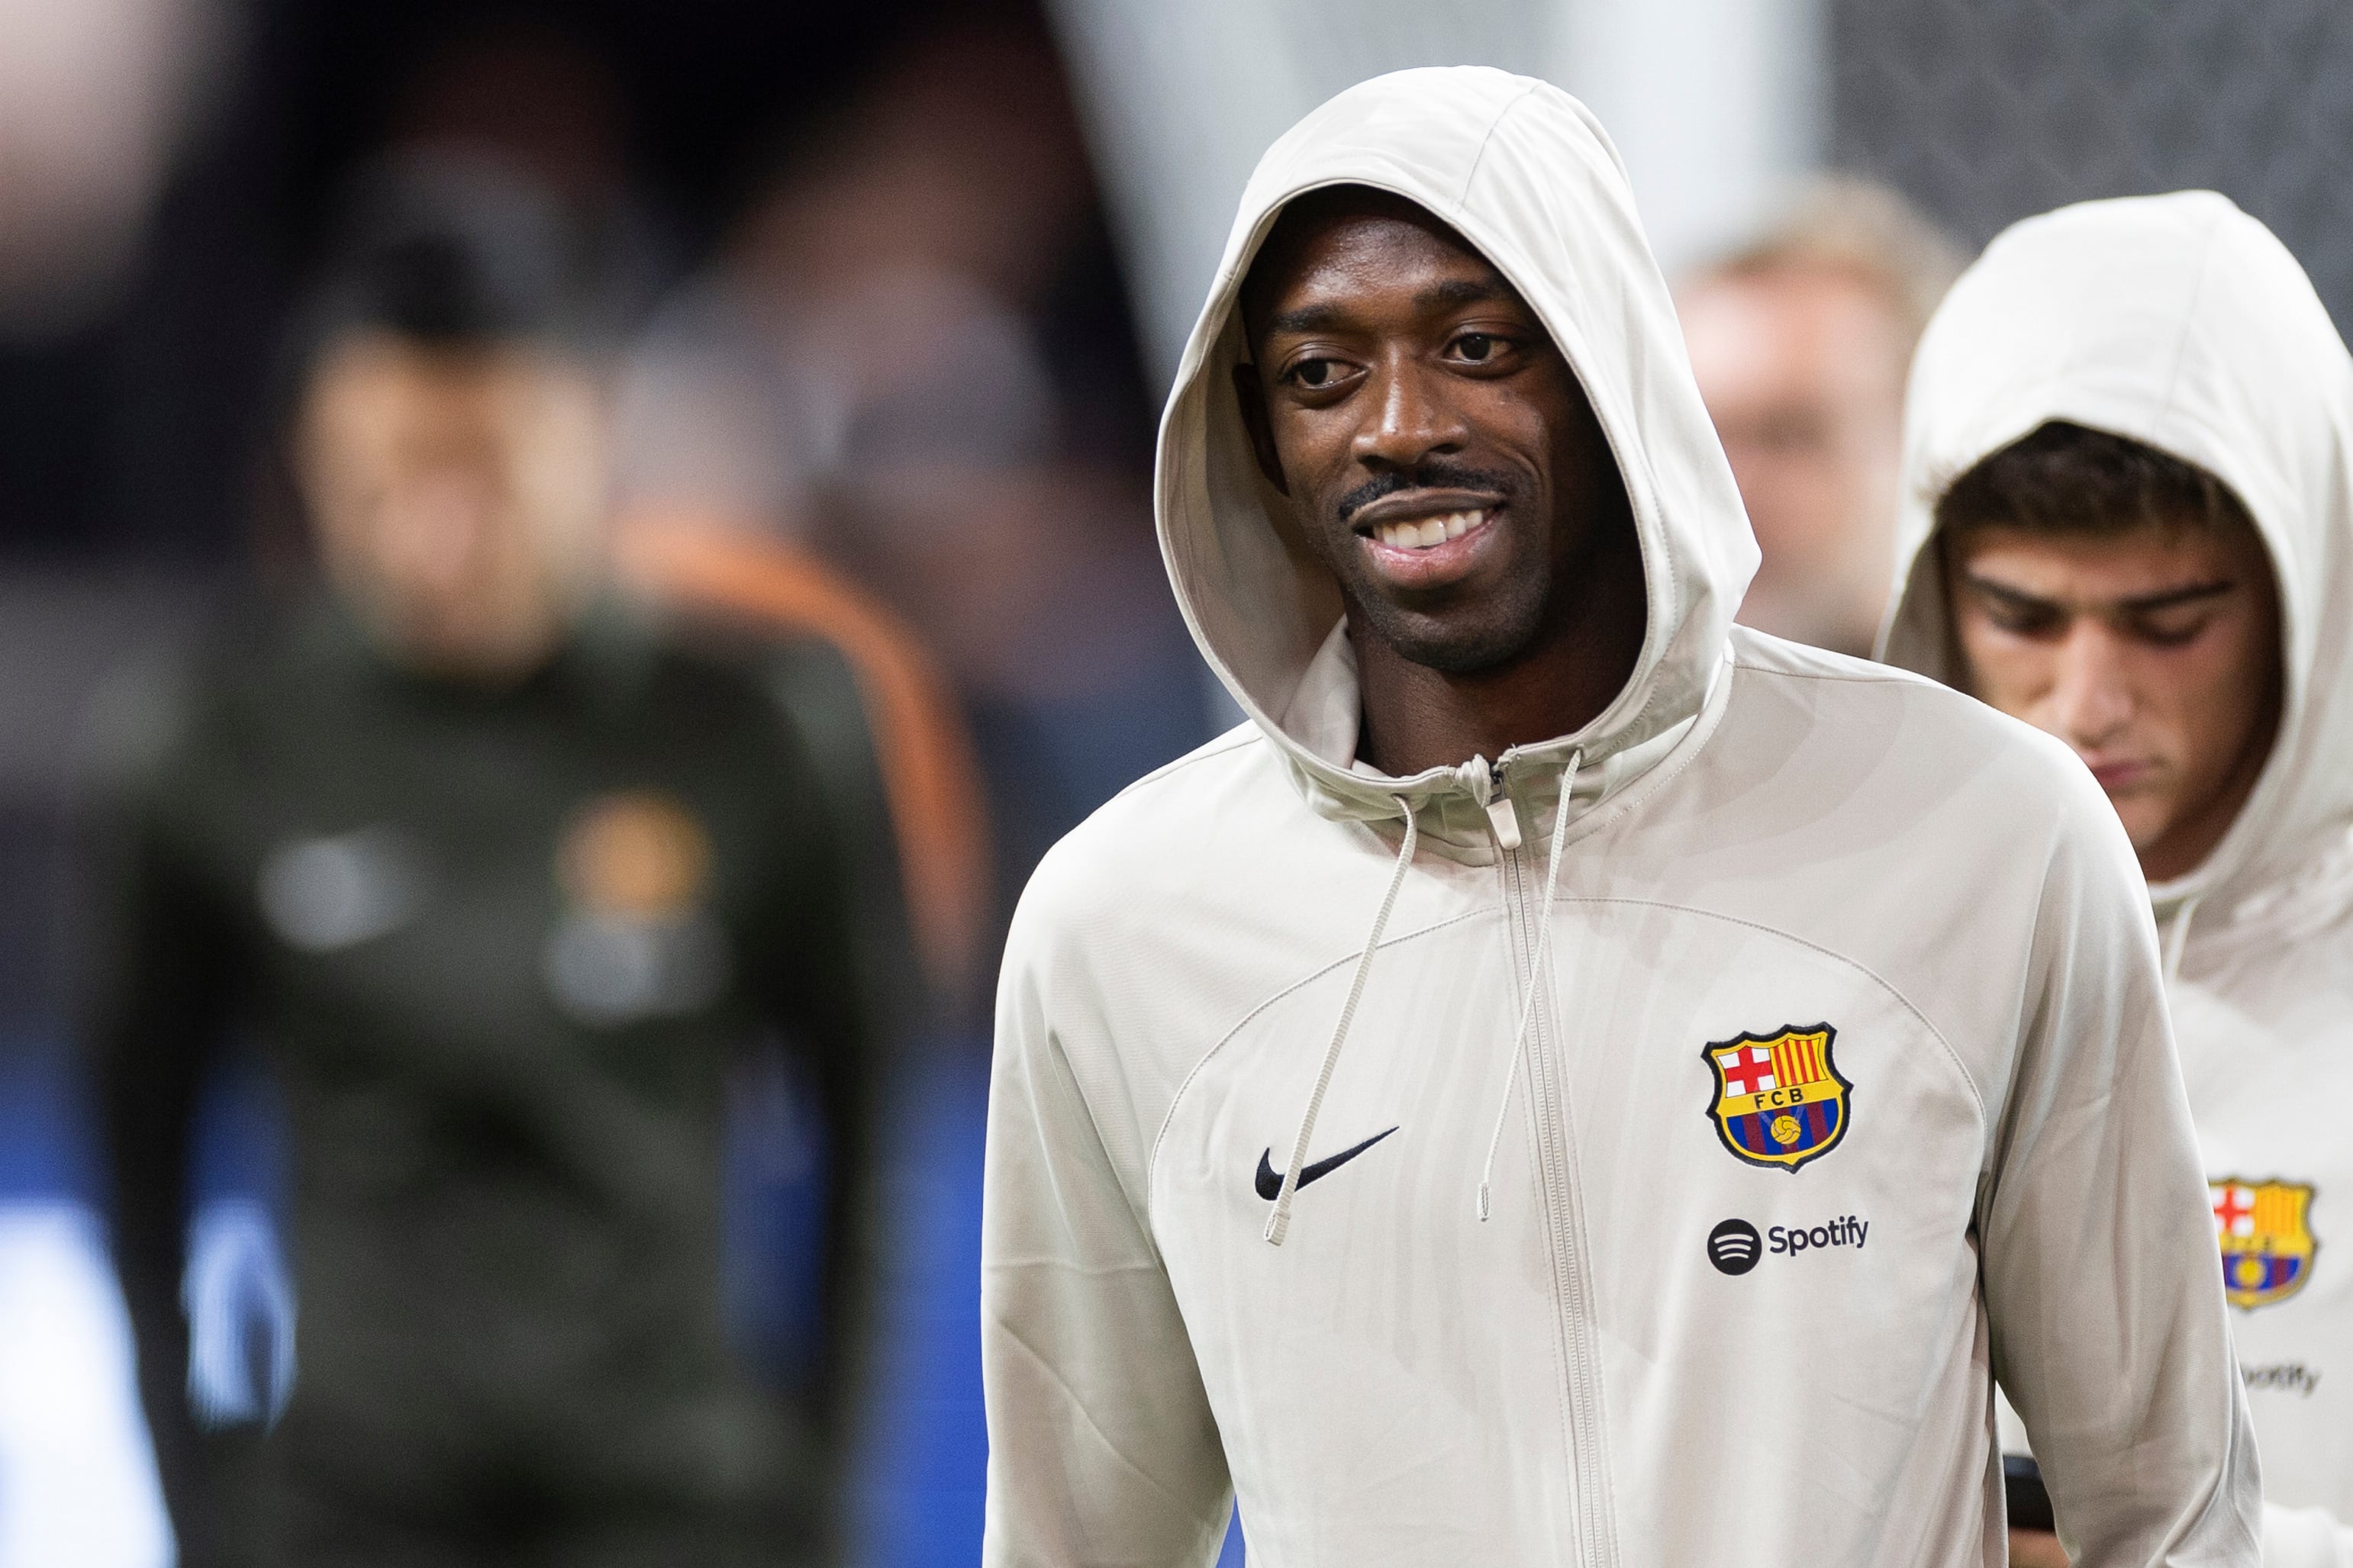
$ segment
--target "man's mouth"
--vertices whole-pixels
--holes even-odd
[[[2085,758],[2086,764],[2104,790],[2112,795],[2127,792],[2148,781],[2155,772],[2154,763],[2145,759],[2102,759]]]
[[[1431,489],[1391,494],[1363,508],[1350,521],[1373,572],[1398,590],[1416,592],[1444,588],[1468,576],[1486,552],[1505,510],[1503,496],[1479,490]]]
[[[1460,538],[1485,526],[1489,513],[1487,508],[1478,508],[1439,515],[1377,523],[1369,530],[1370,537],[1381,545],[1395,550],[1427,550]]]

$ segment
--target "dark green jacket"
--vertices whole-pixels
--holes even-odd
[[[86,1022],[111,1159],[115,1247],[138,1341],[140,1380],[185,1563],[202,1563],[245,1524],[224,1469],[254,1438],[204,1434],[190,1421],[181,1285],[192,1110],[207,1068],[240,1036],[262,1047],[289,1105],[299,1367],[292,1402],[269,1440],[311,1486],[401,1487],[400,1475],[490,1471],[552,1507],[638,1491],[776,1517],[807,1545],[823,1537],[866,1287],[882,991],[905,984],[881,808],[845,673],[820,650],[779,672],[699,654],[602,609],[544,670],[496,694],[417,679],[377,658],[344,616],[315,600],[290,611],[240,616],[197,651],[121,684],[102,707],[88,816],[93,923]],[[718,1258],[722,1099],[730,1059],[764,1034],[783,1040],[813,1089],[828,1156],[824,1329],[812,1384],[780,1398],[744,1376],[723,1334]]]

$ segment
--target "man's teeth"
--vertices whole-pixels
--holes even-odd
[[[1416,521],[1405,521],[1377,525],[1373,535],[1382,545],[1400,549],[1426,549],[1456,539],[1482,525],[1487,519],[1483,508]]]

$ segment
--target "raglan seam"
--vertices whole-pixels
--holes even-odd
[[[1970,1089],[1981,1128],[1988,1125],[1986,1103],[1981,1087],[1944,1032],[1905,992],[1861,960],[1795,932],[1754,919],[1665,900],[1630,898],[1609,895],[1584,895],[1564,892],[1556,895],[1553,902],[1650,908],[1736,925],[1780,938],[1815,952],[1868,978],[1926,1028]]]
[[[1149,1234],[1158,1158],[1181,1101],[1208,1064],[1252,1022],[1270,1008],[1314,983],[1363,959],[1365,950],[1361,946],[1267,994],[1226,1028],[1192,1066],[1180,1081],[1162,1116],[1143,1169],[1145,1226]],[[1461,923],[1495,913],[1493,907],[1483,906],[1445,918],[1413,931],[1384,937],[1375,949],[1377,952],[1426,937]]]
[[[1193,765],[1228,756],[1250,746],[1266,743],[1265,734],[1253,723],[1247,732],[1234,732],[1214,739],[1190,752],[1163,764],[1124,786],[1111,797],[1114,801],[1155,785]]]

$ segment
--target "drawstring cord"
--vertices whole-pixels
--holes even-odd
[[[1550,928],[1554,893],[1562,858],[1567,814],[1582,758],[1581,749],[1572,753],[1562,773],[1552,837],[1542,892],[1536,935],[1532,946],[1523,1004],[1517,1023],[1502,1100],[1499,1105],[1477,1192],[1477,1218],[1483,1223],[1490,1217],[1493,1173],[1534,1013]]]
[[[1320,1109],[1367,979],[1371,964],[1418,845],[1418,823],[1410,801],[1400,795],[1396,799],[1404,817],[1404,837],[1388,886],[1366,941],[1345,1002],[1323,1059],[1321,1068],[1303,1113],[1293,1152],[1262,1238],[1271,1245],[1281,1246],[1287,1231],[1290,1212]]]
[[[2190,924],[2203,894],[2193,894],[2183,900],[2167,931],[2163,952],[2162,982],[2169,991],[2179,977]]]

